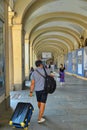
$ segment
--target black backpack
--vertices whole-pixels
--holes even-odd
[[[44,67],[45,75],[44,77],[38,70],[36,70],[41,76],[45,78],[44,88],[45,92],[51,94],[55,91],[56,87],[56,83],[55,79],[51,76],[48,75],[45,69]]]
[[[51,94],[55,91],[56,87],[56,82],[53,77],[52,77],[48,75],[45,77],[45,80],[44,91],[45,89],[46,93],[50,93]]]

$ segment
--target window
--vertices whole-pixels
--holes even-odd
[[[4,38],[2,37],[6,37],[4,35],[3,29],[4,31],[3,27],[4,29],[4,24],[0,19],[0,94],[3,92],[1,91],[5,89],[4,88],[5,84],[4,86],[5,80],[5,75],[4,77],[5,74],[4,69],[5,71],[4,66],[5,66],[4,59],[5,59],[4,56]]]

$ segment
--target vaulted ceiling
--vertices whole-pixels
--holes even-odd
[[[26,36],[25,34],[26,39],[29,39],[29,45],[30,43],[33,47],[34,51],[36,54],[37,55],[41,55],[42,52],[52,52],[53,55],[56,55],[65,54],[69,52],[79,48],[83,46],[82,44],[83,44],[80,38],[83,34],[84,31],[87,30],[87,0],[14,0],[14,11],[16,12],[16,16],[14,18],[14,24],[17,23],[17,24],[22,23],[23,25],[23,29],[25,30]]]

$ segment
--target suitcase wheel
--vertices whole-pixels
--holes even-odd
[[[14,123],[11,121],[9,121],[9,125],[12,125]]]
[[[27,121],[27,119],[24,120]]]
[[[30,122],[27,124],[30,125]]]
[[[29,108],[32,109],[32,107]]]
[[[26,123],[22,122],[20,123],[21,127],[24,127],[26,125],[24,124]]]
[[[24,130],[28,130],[28,127],[27,127],[25,128],[24,129]]]

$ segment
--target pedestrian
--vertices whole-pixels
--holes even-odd
[[[37,72],[39,72],[43,75],[45,76],[45,71],[44,73],[43,65],[41,60],[38,60],[35,62],[36,68],[37,69],[33,72],[32,77],[30,89],[30,96],[32,97],[34,89],[35,90],[37,101],[39,110],[38,119],[38,123],[43,123],[45,120],[45,118],[43,118],[44,110],[45,112],[45,107],[47,99],[48,94],[44,91],[44,85],[45,79]],[[50,70],[49,72],[48,69],[46,70],[48,74],[50,74]]]
[[[62,63],[61,65],[60,63],[59,74],[60,80],[60,84],[63,85],[65,81],[65,75],[64,70],[65,72],[65,68]]]

